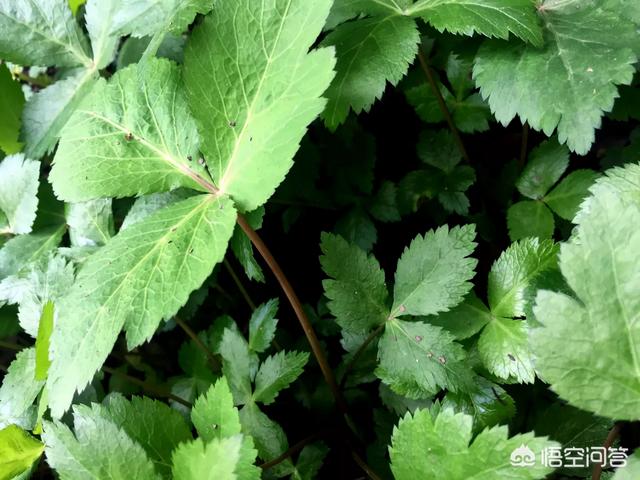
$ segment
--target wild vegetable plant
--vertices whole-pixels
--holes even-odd
[[[381,478],[463,480],[570,478],[640,478],[636,439],[640,417],[640,99],[637,68],[640,45],[640,7],[631,0],[26,0],[0,0],[0,372],[0,478],[131,479]],[[550,451],[583,453],[582,464],[549,462]]]

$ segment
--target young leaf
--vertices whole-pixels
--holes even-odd
[[[94,87],[98,78],[98,74],[94,68],[74,70],[63,79],[32,95],[25,105],[22,118],[21,141],[25,143],[25,153],[34,158],[39,158],[52,150],[59,138],[61,131],[76,109]]]
[[[323,117],[328,128],[334,130],[345,121],[351,108],[356,113],[369,110],[373,103],[382,96],[387,84],[396,85],[406,74],[417,53],[419,36],[415,20],[402,16],[386,16],[355,21],[340,25],[324,39],[321,46],[335,46],[337,58],[336,69],[337,73],[327,92],[328,102]]]
[[[220,347],[220,353],[224,359],[223,368],[224,375],[227,379],[233,395],[235,405],[241,405],[246,403],[250,400],[252,391],[251,386],[251,364],[252,360],[247,342],[241,334],[236,330],[225,328]]]
[[[536,237],[540,239],[546,239],[552,237],[555,226],[553,215],[542,201],[527,200],[518,202],[510,206],[507,212],[507,223],[509,234],[509,238],[513,242],[530,237]]]
[[[43,382],[36,380],[35,375],[35,349],[31,348],[20,351],[9,367],[0,387],[0,428],[15,424],[26,429],[32,429],[35,420],[34,413],[32,407],[33,403],[43,386]]]
[[[30,469],[33,463],[38,460],[44,450],[44,444],[39,441],[17,426],[15,425],[10,425],[0,430],[0,478],[5,479],[20,478],[21,475]]]
[[[255,382],[255,391],[252,397],[255,402],[260,402],[266,405],[272,403],[280,391],[288,387],[303,371],[304,365],[308,362],[309,354],[305,352],[281,352],[271,356],[267,357],[260,367],[256,375]]]
[[[408,413],[394,429],[390,451],[392,472],[397,480],[411,480],[417,477],[438,480],[494,480],[498,478],[507,478],[515,480],[532,480],[543,479],[554,470],[538,462],[525,468],[512,465],[510,461],[511,453],[522,444],[532,450],[536,456],[545,448],[560,446],[544,437],[535,437],[533,433],[520,434],[508,439],[508,430],[506,425],[483,430],[470,444],[472,437],[472,417],[463,413],[455,414],[449,409],[444,409],[436,416],[425,410],[419,410],[413,416]]]
[[[261,305],[253,312],[249,322],[249,349],[255,352],[263,352],[269,348],[274,337],[278,320],[274,317],[277,313],[279,303],[278,299],[271,299],[266,303]]]
[[[55,353],[49,376],[49,390],[53,417],[59,417],[67,408],[75,390],[80,389],[91,379],[110,351],[122,327],[127,331],[127,340],[130,348],[141,344],[152,336],[161,320],[175,314],[186,302],[191,291],[199,287],[223,256],[234,225],[235,212],[229,200],[208,195],[198,195],[174,204],[157,212],[113,238],[108,244],[88,259],[79,273],[75,284],[69,293],[59,304],[59,321],[52,337],[52,348]]]
[[[113,221],[112,202],[111,198],[101,198],[85,202],[70,204],[68,205],[66,214],[69,231],[70,240],[72,246],[103,246],[115,234]]]
[[[233,398],[229,386],[225,377],[221,377],[215,384],[211,386],[207,393],[197,399],[191,413],[191,418],[197,430],[200,437],[206,442],[216,439],[221,439],[239,434],[241,429],[238,410],[234,406]]]
[[[413,399],[426,398],[435,394],[440,389],[447,389],[451,391],[468,390],[472,384],[472,376],[470,368],[464,361],[466,356],[462,346],[454,342],[452,336],[441,328],[421,322],[409,322],[395,319],[388,322],[378,345],[378,364],[375,374],[395,392]]]
[[[16,234],[25,234],[31,232],[32,226],[35,219],[38,202],[37,194],[39,185],[40,163],[36,161],[25,158],[23,154],[16,154],[7,157],[0,162],[0,208],[6,215],[9,226],[9,232]]]
[[[235,230],[230,242],[230,246],[234,254],[244,269],[245,273],[249,279],[264,283],[265,281],[264,274],[261,267],[256,260],[254,254],[253,246],[250,239],[244,233],[239,225]],[[254,230],[261,228],[264,214],[264,208],[259,208],[245,215],[246,220]]]
[[[542,32],[532,4],[527,0],[484,0],[480,2],[472,0],[419,0],[402,13],[409,15],[421,17],[435,28],[441,32],[445,30],[455,34],[472,35],[476,32],[485,36],[507,39],[510,33],[536,46],[542,46]]]
[[[392,316],[409,315],[429,315],[448,310],[456,306],[471,289],[470,280],[473,276],[477,260],[469,258],[475,247],[475,225],[450,228],[446,226],[430,231],[424,236],[418,235],[404,251],[398,263],[395,277],[394,298]]]
[[[198,122],[202,141],[201,147],[216,185],[222,192],[230,195],[242,211],[251,211],[267,200],[292,166],[292,158],[309,123],[323,110],[325,102],[320,97],[333,77],[334,59],[332,49],[309,50],[321,30],[331,5],[331,0],[278,0],[262,4],[257,11],[254,0],[240,0],[233,2],[221,2],[193,33],[185,51],[184,77],[191,109]]]
[[[321,239],[321,249],[323,254],[320,259],[323,270],[331,278],[323,281],[324,292],[329,300],[328,307],[338,323],[345,333],[366,333],[370,330],[385,323],[389,316],[389,310],[387,304],[388,291],[385,282],[385,275],[375,258],[354,245],[349,245],[341,236],[323,233]]]
[[[540,200],[548,191],[560,178],[568,166],[569,162],[569,154],[568,149],[564,146],[559,144],[554,140],[547,140],[534,149],[529,156],[528,162],[516,184],[519,191],[522,195],[534,200]]]
[[[52,227],[38,232],[25,235],[20,235],[13,238],[6,242],[0,250],[0,279],[16,274],[24,267],[41,258],[58,246],[66,229],[65,225],[58,227]]]
[[[480,331],[493,318],[490,312],[481,300],[471,291],[463,302],[456,307],[446,312],[442,312],[435,316],[430,316],[425,319],[428,323],[441,327],[452,334],[456,340],[462,340],[471,337]]]
[[[525,290],[531,286],[537,277],[544,272],[556,268],[559,248],[554,242],[549,240],[525,239],[510,246],[492,266],[488,279],[488,299],[491,312],[494,316],[506,318],[519,317],[525,315]]]
[[[165,59],[152,59],[143,68],[133,65],[120,71],[107,82],[100,79],[82,106],[74,114],[63,130],[50,178],[58,197],[68,201],[83,201],[101,197],[123,197],[170,190],[182,186],[202,191],[209,191],[210,179],[198,159],[198,136],[195,125],[189,114],[180,82],[180,71],[175,65]]]
[[[544,27],[544,48],[540,48],[522,44],[488,41],[479,49],[474,69],[474,77],[497,120],[506,125],[517,115],[535,129],[550,135],[556,127],[560,143],[566,143],[571,150],[582,155],[586,154],[595,138],[595,129],[600,126],[602,113],[611,110],[617,94],[615,85],[631,83],[637,56],[630,47],[637,42],[636,25],[622,17],[622,7],[615,10],[601,8],[600,2],[587,3],[581,8],[575,8],[575,2],[558,2],[554,0],[543,0],[536,6]]]
[[[35,345],[35,379],[39,381],[43,381],[47,379],[48,370],[50,366],[49,352],[50,338],[53,330],[54,318],[54,306],[53,302],[49,301],[44,304],[38,327],[38,332]]]
[[[8,61],[22,65],[55,65],[67,67],[72,67],[80,65],[91,66],[91,60],[87,54],[88,50],[88,44],[84,35],[72,15],[66,0],[25,0],[17,2],[13,0],[0,0],[0,30],[4,33],[0,39],[0,57]]]
[[[18,82],[13,80],[11,73],[5,63],[0,66],[0,91],[4,92],[0,100],[0,150],[2,150],[7,154],[12,154],[20,151],[21,145],[18,141],[19,132],[21,123],[20,119],[25,101],[21,87]]]
[[[544,201],[557,215],[567,220],[572,221],[582,202],[588,195],[588,191],[591,186],[599,176],[594,170],[582,169],[571,173],[564,179],[552,190],[545,196]]]
[[[93,53],[93,60],[97,69],[102,69],[112,62],[120,39],[118,35],[114,35],[112,32],[114,17],[119,10],[123,9],[122,0],[88,0],[85,9],[85,17],[86,26],[89,36]]]
[[[583,210],[573,241],[562,245],[560,256],[560,269],[577,298],[561,293],[539,291],[534,312],[542,327],[531,331],[531,341],[537,360],[536,368],[554,391],[577,407],[616,419],[631,419],[637,417],[636,406],[640,400],[640,359],[638,322],[634,320],[640,306],[640,298],[635,293],[640,280],[637,256],[640,246],[640,235],[636,227],[640,221],[640,203],[635,195],[617,191],[614,176],[598,184],[588,202],[588,208]]]
[[[149,458],[155,465],[156,470],[165,478],[169,478],[172,452],[183,442],[192,440],[192,435],[189,427],[179,412],[162,402],[142,397],[132,397],[130,401],[116,393],[106,396],[103,407],[99,410],[101,415],[123,431],[129,438],[145,449]]]
[[[142,447],[131,439],[124,430],[108,419],[101,415],[101,409],[80,405],[74,406],[73,413],[75,434],[64,424],[57,421],[51,422],[45,421],[43,439],[46,446],[45,451],[48,463],[65,480],[84,480],[88,478],[106,478],[114,480],[124,480],[134,478],[142,478],[153,480],[161,478],[156,472],[153,464]]]
[[[173,477],[177,480],[198,480],[205,479],[234,480],[239,477],[235,474],[241,460],[242,434],[222,439],[214,439],[206,444],[199,438],[191,442],[182,444],[173,452]]]

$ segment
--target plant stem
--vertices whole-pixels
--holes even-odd
[[[203,351],[214,370],[220,371],[221,367],[220,362],[206,345],[202,341],[189,325],[185,323],[182,319],[177,316],[174,316],[174,319],[177,325],[179,325],[191,339],[199,349]]]
[[[335,377],[320,344],[319,340],[305,312],[301,303],[288,279],[271,253],[259,235],[253,229],[242,215],[238,215],[237,222],[259,252],[275,276],[291,305],[301,325],[324,377],[331,391],[335,401],[340,411],[346,417],[348,413],[347,405],[336,382]]]
[[[355,450],[351,450],[352,457],[358,465],[367,475],[371,480],[382,480],[367,464],[358,454]]]
[[[0,340],[0,348],[3,348],[8,350],[19,351],[23,349],[20,345],[13,343]]]
[[[440,109],[453,135],[459,149],[464,159],[468,162],[470,162],[470,158],[467,152],[459,132],[447,107],[432,70],[421,48],[419,48],[418,53],[419,62],[430,86],[437,100]]]
[[[340,388],[343,389],[346,382],[347,377],[352,370],[359,359],[363,353],[369,345],[384,329],[386,323],[383,323],[371,333],[365,340],[355,353],[345,368],[344,374],[340,383]]]
[[[184,399],[173,394],[167,391],[163,388],[131,376],[119,371],[103,365],[102,370],[105,372],[122,378],[133,384],[140,386],[144,390],[155,395],[172,400],[185,406],[191,409],[192,404]]]
[[[245,301],[253,312],[256,308],[256,304],[252,300],[250,296],[241,281],[238,275],[236,274],[229,261],[225,258],[223,262],[226,269],[232,278],[237,287]]]
[[[603,446],[605,449],[609,449],[613,444],[618,437],[620,433],[621,429],[621,423],[616,423],[611,429],[608,434]],[[600,480],[602,474],[603,464],[598,463],[594,467],[592,475],[592,480]]]
[[[528,150],[528,146],[529,126],[528,122],[524,122],[522,129],[521,152],[520,150],[519,165],[521,171],[526,162]]]
[[[295,454],[309,444],[321,437],[323,432],[316,432],[293,445],[287,450],[277,457],[267,462],[260,464],[259,467],[265,470],[273,467],[281,463]]]

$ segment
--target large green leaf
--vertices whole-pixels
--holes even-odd
[[[6,60],[23,65],[54,65],[71,67],[80,65],[91,66],[91,60],[87,54],[88,50],[88,42],[72,15],[66,0],[0,0],[0,30],[3,34],[0,38],[0,57]]]
[[[617,96],[616,85],[630,83],[635,71],[634,64],[637,58],[632,49],[638,42],[636,26],[624,18],[621,7],[619,12],[602,9],[603,0],[593,2],[544,0],[537,7],[544,26],[544,48],[539,48],[521,44],[489,41],[482,46],[476,58],[474,77],[481,90],[483,97],[487,99],[497,120],[506,125],[517,115],[535,129],[550,135],[557,128],[559,141],[568,145],[571,150],[581,154],[586,154],[595,138],[595,131],[600,125],[603,112],[610,111]]]
[[[0,162],[0,209],[6,216],[9,226],[9,232],[17,234],[29,233],[35,220],[38,201],[37,193],[39,184],[40,166],[39,162],[25,158],[23,154],[16,154],[7,157]]]
[[[534,149],[529,156],[528,162],[518,180],[516,185],[521,194],[531,199],[538,200],[542,198],[548,191],[560,178],[568,166],[569,162],[569,153],[566,147],[558,144],[554,139],[544,142]]]
[[[637,320],[640,309],[640,298],[637,294],[637,287],[640,283],[640,266],[637,253],[640,249],[640,203],[637,198],[637,191],[629,194],[617,188],[617,177],[610,177],[593,187],[594,194],[588,201],[588,207],[582,210],[579,224],[572,240],[562,246],[560,254],[560,267],[567,282],[575,294],[575,298],[566,294],[547,291],[538,292],[534,313],[542,326],[531,333],[531,342],[537,358],[536,368],[555,392],[575,406],[610,418],[632,420],[638,417],[637,406],[640,401],[640,324]],[[614,173],[629,176],[634,169],[629,168]]]
[[[308,362],[309,354],[305,352],[287,352],[281,351],[271,356],[267,357],[260,367],[256,374],[255,381],[255,390],[253,394],[254,401],[269,404],[273,402],[280,391],[289,386],[303,372],[304,366]]]
[[[309,50],[321,30],[331,5],[331,0],[271,0],[257,4],[252,0],[239,0],[232,2],[220,2],[213,11],[193,33],[185,51],[184,76],[191,109],[198,122],[202,141],[201,147],[217,188],[230,195],[243,211],[251,211],[267,200],[292,166],[292,158],[309,123],[324,109],[325,101],[319,97],[326,89],[333,76],[334,59],[332,49]]]
[[[11,425],[0,430],[0,479],[8,479],[19,478],[20,475],[29,470],[32,465],[41,455],[44,449],[44,444],[31,436],[26,432],[15,425]]]
[[[66,410],[76,389],[80,389],[91,379],[110,351],[121,329],[126,328],[128,345],[133,347],[150,339],[161,321],[176,313],[186,302],[191,291],[199,287],[223,256],[233,229],[235,214],[234,208],[228,198],[200,195],[176,203],[155,213],[116,236],[84,264],[71,291],[58,305],[59,319],[52,337],[52,348],[55,353],[49,376],[50,402],[54,416],[58,417]]]
[[[173,453],[173,477],[177,480],[235,480],[239,477],[235,474],[241,460],[242,436],[237,435],[222,439],[214,439],[206,444],[200,439],[180,445]]]
[[[19,132],[21,123],[21,116],[25,101],[21,86],[17,81],[14,81],[8,68],[4,63],[0,67],[0,89],[3,93],[0,99],[0,150],[2,150],[7,154],[12,154],[20,151],[21,145],[18,141]]]
[[[510,206],[507,212],[507,224],[510,241],[517,241],[529,237],[535,237],[541,239],[547,239],[552,237],[555,226],[553,215],[542,201],[525,200],[516,203]]]
[[[81,201],[102,197],[123,197],[170,190],[182,186],[202,191],[210,190],[210,180],[198,157],[198,136],[195,125],[189,113],[180,82],[180,72],[176,65],[164,59],[153,59],[143,68],[133,65],[120,71],[107,82],[100,79],[82,105],[73,115],[62,132],[62,138],[56,154],[50,179],[59,198],[69,201]]]
[[[161,478],[156,472],[153,464],[142,447],[131,439],[124,430],[102,414],[102,409],[95,405],[91,408],[83,405],[74,406],[73,413],[75,434],[63,423],[56,421],[51,422],[45,421],[43,439],[46,446],[45,451],[48,463],[64,480],[84,480],[91,478],[114,480],[124,480],[134,478],[142,478],[153,480]]]
[[[323,115],[326,125],[333,130],[346,120],[351,108],[356,113],[368,110],[377,99],[381,98],[387,84],[396,85],[407,72],[417,53],[419,37],[416,24],[412,19],[400,16],[386,16],[366,19],[342,24],[322,41],[322,46],[335,46],[337,55],[336,76],[326,94],[329,100]]]
[[[475,227],[470,225],[450,229],[446,226],[430,231],[424,236],[418,235],[404,251],[398,263],[395,277],[394,296],[392,316],[409,315],[429,315],[448,310],[459,304],[471,288],[470,280],[473,276],[477,261],[469,256],[475,248]]]
[[[426,410],[419,410],[413,415],[407,414],[394,429],[390,451],[392,472],[397,480],[412,480],[416,478],[427,478],[435,480],[493,480],[497,479],[526,480],[544,479],[554,469],[542,465],[542,461],[536,461],[534,465],[525,467],[512,465],[510,460],[512,452],[521,446],[528,447],[538,459],[543,448],[558,447],[557,443],[549,441],[544,437],[535,437],[532,433],[520,434],[508,439],[508,430],[506,425],[483,430],[472,442],[472,417],[463,413],[455,414],[449,409],[444,409],[437,416]]]
[[[191,416],[193,423],[197,430],[199,435],[204,441],[208,442],[216,438],[223,438],[232,436],[241,432],[241,429],[238,410],[234,405],[232,394],[225,377],[222,377],[203,395],[198,398],[191,412]]]

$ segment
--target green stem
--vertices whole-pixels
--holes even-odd
[[[236,274],[229,261],[225,258],[223,262],[224,265],[229,274],[232,278],[237,287],[245,301],[250,308],[252,312],[257,308],[241,281],[238,275]]]
[[[102,370],[105,372],[122,378],[133,384],[140,386],[144,390],[150,393],[152,393],[160,397],[169,399],[181,404],[191,409],[192,404],[182,398],[175,395],[161,387],[147,382],[131,376],[119,371],[103,365]]]

